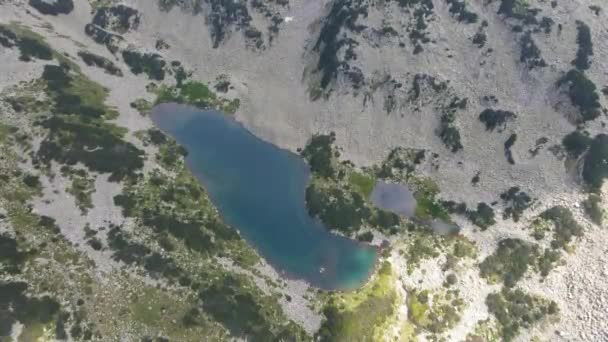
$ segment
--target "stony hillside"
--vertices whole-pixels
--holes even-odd
[[[554,0],[0,0],[0,259],[0,340],[193,341],[599,341],[608,340],[608,240],[606,236],[608,199],[608,8],[603,1]],[[229,114],[260,138],[300,154],[311,166],[312,180],[306,193],[308,210],[335,233],[383,247],[377,268],[367,284],[354,291],[321,291],[300,280],[282,278],[234,228],[225,224],[206,192],[183,163],[188,152],[155,128],[148,115],[156,103],[175,102]],[[401,217],[375,208],[368,197],[377,180],[408,185],[417,201],[414,217]],[[430,228],[435,221],[458,227],[458,233],[438,234]]]

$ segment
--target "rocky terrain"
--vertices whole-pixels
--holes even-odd
[[[562,0],[309,0],[0,0],[0,341],[70,340],[125,341],[601,341],[608,340],[608,245],[607,237],[608,101],[608,8],[602,1]],[[333,232],[384,247],[374,274],[362,288],[351,291],[320,291],[299,280],[284,279],[231,227],[225,225],[207,194],[184,165],[185,150],[155,128],[147,115],[155,104],[173,102],[226,112],[262,139],[302,155],[311,166],[312,181],[307,191],[307,208]],[[368,196],[377,180],[408,185],[417,201],[414,217],[400,217],[374,207]],[[432,221],[459,226],[459,232],[443,235],[432,232]]]

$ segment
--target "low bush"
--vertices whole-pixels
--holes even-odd
[[[562,144],[568,153],[571,157],[576,158],[583,154],[591,144],[592,140],[588,135],[577,130],[565,136],[563,140],[562,139]]]
[[[492,282],[502,281],[506,287],[513,287],[524,275],[527,271],[529,267],[535,265],[538,254],[538,247],[519,239],[509,239],[502,240],[498,243],[498,247],[494,253],[486,258],[479,266],[480,270],[480,275]]]
[[[479,115],[479,120],[485,124],[486,130],[492,131],[496,129],[497,127],[499,131],[505,130],[507,122],[512,120],[516,118],[516,114],[510,111],[503,110],[485,109]]]
[[[604,134],[598,134],[592,141],[588,152],[585,157],[582,175],[584,180],[593,191],[599,191],[602,186],[604,179],[608,178],[608,135]]]
[[[519,289],[514,290],[503,288],[502,292],[489,294],[486,299],[486,304],[490,313],[496,317],[501,326],[503,340],[507,342],[512,341],[519,333],[520,329],[529,329],[549,315],[556,315],[559,310],[556,303],[537,296],[530,295]]]
[[[557,86],[566,86],[568,90],[568,95],[573,105],[579,109],[583,121],[588,121],[593,120],[599,116],[601,107],[595,84],[585,76],[585,74],[578,70],[574,69],[569,71],[569,72],[557,81]]]
[[[589,69],[591,63],[590,58],[593,54],[593,47],[590,29],[588,25],[581,21],[577,21],[577,40],[578,48],[575,60],[572,61],[572,65],[581,71]]]

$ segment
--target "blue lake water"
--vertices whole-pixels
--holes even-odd
[[[193,173],[207,190],[213,202],[218,208],[225,222],[238,229],[243,237],[254,246],[267,261],[290,278],[303,279],[318,287],[326,289],[346,289],[356,287],[364,283],[373,270],[377,256],[377,250],[373,247],[331,234],[316,220],[309,216],[305,206],[305,189],[310,177],[308,166],[298,155],[279,148],[256,137],[231,118],[216,112],[204,112],[188,107],[170,104],[156,106],[151,115],[156,126],[188,150],[186,161]]]

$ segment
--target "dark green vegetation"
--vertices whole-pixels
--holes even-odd
[[[31,50],[36,52],[25,52],[27,56],[38,55],[42,50],[45,57],[56,58],[61,65],[46,65],[40,81],[50,101],[51,115],[38,120],[37,125],[48,130],[48,134],[41,143],[34,162],[48,164],[53,160],[62,164],[72,165],[80,162],[92,170],[111,174],[111,180],[117,181],[133,175],[143,164],[142,157],[143,153],[130,144],[121,140],[126,131],[106,121],[115,118],[117,113],[105,105],[107,90],[85,77],[76,66],[51,50],[42,38],[24,29],[12,31],[5,27],[1,27],[2,32],[11,32],[15,41],[32,40],[31,46],[42,47],[41,50]]]
[[[577,51],[575,60],[572,61],[572,65],[573,65],[579,70],[583,71],[589,69],[591,63],[590,58],[593,54],[593,47],[590,29],[588,25],[581,21],[576,21],[578,31],[577,38],[578,49]]]
[[[311,139],[311,140],[301,152],[302,157],[307,160],[312,172],[326,178],[331,178],[335,176],[336,172],[334,162],[336,150],[334,152],[333,144],[335,141],[335,133],[332,133],[328,135],[315,134]]]
[[[20,249],[16,240],[7,234],[2,234],[0,237],[0,274],[18,274],[21,270],[21,266],[28,256],[28,252],[20,250]]]
[[[408,295],[408,315],[410,319],[415,325],[432,333],[441,333],[455,326],[460,320],[460,315],[464,308],[464,302],[459,296],[458,290],[447,290],[441,289],[434,292],[427,290],[418,291],[413,289]]]
[[[78,56],[89,66],[95,66],[104,69],[106,73],[117,76],[122,77],[123,75],[122,71],[110,60],[102,56],[97,55],[86,51],[79,51]]]
[[[504,204],[505,208],[503,215],[503,219],[511,218],[516,222],[518,222],[521,215],[533,202],[533,199],[525,192],[520,190],[520,188],[515,186],[510,188],[506,191],[500,195],[500,197]]]
[[[69,14],[74,8],[73,0],[57,0],[53,1],[37,0],[29,0],[29,5],[33,7],[41,13],[47,15]]]
[[[190,80],[185,81],[185,79],[180,81],[177,85],[172,87],[162,86],[156,91],[157,95],[156,104],[165,103],[175,103],[191,105],[203,110],[217,110],[227,114],[234,114],[238,109],[240,105],[239,99],[226,99],[219,96],[215,93],[205,84],[201,82]]]
[[[143,166],[143,153],[131,144],[122,140],[125,130],[105,121],[115,117],[116,113],[105,105],[107,90],[89,80],[77,70],[64,63],[59,66],[49,65],[45,66],[42,79],[46,85],[46,91],[53,102],[53,115],[38,122],[41,127],[48,129],[49,134],[42,142],[37,155],[38,161],[47,164],[52,160],[64,164],[73,165],[79,162],[85,164],[89,169],[102,173],[111,173],[110,179],[115,182],[130,177],[134,177],[136,172]]]
[[[235,264],[247,270],[257,263],[257,257],[245,243],[236,231],[221,221],[207,194],[185,167],[183,158],[187,151],[156,129],[145,132],[141,137],[145,143],[157,146],[158,152],[156,159],[162,168],[154,171],[142,178],[127,185],[124,193],[115,197],[115,203],[123,208],[123,215],[134,218],[141,226],[137,235],[145,234],[153,241],[157,241],[164,252],[162,255],[150,246],[137,241],[133,236],[119,227],[110,229],[108,246],[114,251],[114,258],[128,263],[143,266],[151,275],[164,277],[172,283],[190,287],[201,301],[193,303],[200,312],[220,323],[235,336],[242,336],[254,341],[277,340],[308,340],[306,334],[295,323],[286,321],[276,300],[262,294],[249,278],[229,273],[216,265],[215,257],[230,258]],[[189,326],[198,324],[200,314],[193,313],[183,322]],[[176,264],[178,258],[192,261],[185,263],[185,268]],[[164,174],[168,171],[176,175],[170,178]]]
[[[499,242],[498,247],[494,253],[486,258],[480,265],[480,275],[493,283],[500,281],[507,287],[513,287],[525,274],[529,266],[534,264],[538,255],[538,246],[526,242],[518,239],[504,239]]]
[[[503,110],[485,109],[480,113],[479,118],[480,121],[485,124],[486,130],[491,131],[498,129],[498,131],[503,131],[506,127],[508,122],[513,120],[517,117],[516,114],[510,111]]]
[[[234,31],[240,31],[248,42],[248,46],[256,49],[260,49],[264,48],[264,41],[262,32],[253,25],[253,19],[248,9],[247,2],[236,1],[209,0],[204,2],[198,1],[192,3],[176,0],[157,0],[160,10],[169,11],[176,6],[178,6],[195,14],[201,13],[205,15],[206,23],[209,27],[209,30],[213,44],[213,48],[218,48],[230,35]],[[277,21],[280,17],[277,12],[270,9],[264,1],[252,1],[251,6],[264,17],[269,19],[271,23],[268,28],[270,37],[278,33],[278,25]],[[278,0],[275,4],[284,6],[288,4],[288,0]]]
[[[449,5],[449,11],[459,22],[463,22],[467,24],[472,24],[478,22],[478,15],[475,13],[468,10],[465,1],[455,0],[445,0]]]
[[[516,337],[521,329],[528,329],[541,321],[547,317],[557,315],[559,311],[557,304],[553,301],[549,301],[540,297],[528,294],[519,289],[509,289],[503,288],[502,292],[489,294],[486,300],[486,304],[490,313],[494,315],[500,324],[503,338],[504,341],[511,341]]]
[[[165,76],[165,69],[166,63],[162,57],[155,53],[149,53],[132,50],[124,50],[122,53],[123,60],[129,67],[132,73],[136,75],[143,73],[145,73],[150,79],[160,81],[164,80]]]
[[[355,170],[354,165],[348,161],[339,161],[340,154],[334,144],[335,138],[333,133],[326,135],[315,135],[301,153],[311,167],[313,178],[306,191],[306,203],[310,215],[318,217],[331,229],[335,229],[349,236],[356,237],[359,230],[367,228],[377,229],[389,234],[393,234],[405,230],[402,225],[403,221],[397,214],[376,208],[368,197],[377,181],[381,179],[399,183],[407,183],[416,200],[415,219],[427,223],[434,219],[439,219],[447,223],[451,222],[447,208],[436,198],[440,190],[431,180],[414,174],[415,169],[425,158],[424,151],[399,148],[394,149],[383,163],[360,171]],[[481,206],[481,212],[473,214],[480,225],[493,224],[493,211]]]
[[[527,31],[521,38],[520,42],[521,52],[520,57],[520,61],[526,65],[528,69],[532,69],[540,67],[545,67],[548,65],[542,57],[541,52],[531,35],[531,32]]]
[[[440,125],[437,132],[442,141],[450,151],[454,153],[462,149],[461,138],[460,133],[455,124],[455,115],[458,110],[464,110],[467,108],[468,100],[467,98],[462,99],[456,96],[455,96],[448,105],[441,108],[442,114],[440,120]]]
[[[482,203],[478,203],[477,209],[475,211],[469,210],[467,212],[467,216],[472,223],[483,229],[487,229],[488,228],[496,223],[494,209],[485,203],[481,202]]]
[[[540,240],[544,239],[547,232],[551,231],[551,248],[544,249],[535,243],[513,238],[499,240],[498,248],[479,265],[480,275],[491,283],[501,282],[507,287],[513,287],[526,273],[531,268],[545,278],[560,261],[561,257],[561,250],[569,250],[569,245],[573,238],[582,236],[584,230],[574,219],[572,214],[567,208],[556,206],[545,211],[532,223],[533,235],[535,239]]]
[[[355,341],[372,341],[375,336],[382,335],[381,327],[395,312],[395,303],[397,295],[393,286],[394,277],[389,263],[385,262],[381,267],[375,280],[361,289],[351,293],[338,293],[331,296],[323,309],[325,319],[316,335],[317,341],[327,342],[342,341],[346,342]]]
[[[583,227],[575,220],[571,211],[564,207],[560,206],[556,206],[547,210],[540,215],[540,218],[553,222],[553,239],[551,242],[551,247],[555,249],[562,248],[566,248],[573,238],[583,236]]]
[[[124,41],[123,37],[119,35],[111,33],[95,25],[91,24],[87,24],[85,27],[85,34],[93,39],[96,43],[104,45],[113,55],[118,51],[120,42]]]
[[[49,296],[37,297],[31,297],[27,295],[28,284],[24,282],[14,282],[0,281],[0,336],[10,336],[12,325],[18,321],[27,328],[37,324],[46,324],[54,320],[60,309],[60,304]]]
[[[106,30],[112,30],[120,33],[124,33],[132,29],[137,29],[140,22],[140,15],[137,10],[127,6],[120,4],[112,7],[101,7],[97,9],[93,18],[92,23]]]
[[[514,133],[509,136],[509,138],[505,141],[504,146],[505,155],[507,159],[507,160],[511,165],[515,164],[515,162],[512,153],[511,148],[515,143],[517,139],[517,135]]]
[[[53,59],[53,53],[51,49],[41,38],[41,37],[29,31],[25,31],[20,27],[0,25],[0,45],[9,48],[16,46],[20,52],[20,60],[25,61],[31,61],[32,59],[49,60]]]
[[[336,229],[349,236],[355,236],[361,228],[368,226],[389,232],[393,232],[399,225],[401,220],[398,215],[374,207],[370,202],[368,197],[375,183],[373,176],[355,171],[351,163],[338,161],[339,153],[334,146],[335,137],[333,133],[329,135],[315,135],[301,153],[310,166],[313,178],[306,191],[306,202],[309,214],[314,217],[318,217],[331,229]]]
[[[577,158],[587,151],[588,148],[591,144],[592,140],[593,139],[589,137],[587,132],[582,132],[577,130],[565,136],[562,142],[563,146],[571,157]]]
[[[604,210],[602,206],[602,199],[600,195],[594,194],[590,194],[587,199],[583,202],[583,206],[587,215],[588,215],[592,222],[600,226],[602,226],[604,218]]]
[[[557,82],[558,87],[565,86],[568,91],[568,95],[573,105],[578,108],[583,122],[593,120],[600,115],[600,106],[599,97],[597,93],[595,84],[585,76],[583,72],[574,69],[571,70]]]
[[[339,0],[332,3],[332,7],[323,21],[319,36],[312,50],[320,55],[314,72],[320,74],[318,89],[311,90],[311,96],[314,100],[320,95],[337,76],[339,71],[348,71],[350,68],[348,62],[356,58],[354,49],[358,43],[353,39],[339,34],[343,30],[348,30],[352,32],[361,32],[366,26],[356,24],[358,17],[367,15],[367,10],[365,2],[361,0]],[[342,60],[339,58],[341,49],[346,49]]]
[[[466,217],[474,224],[484,230],[488,228],[496,223],[494,211],[492,207],[483,202],[478,203],[476,210],[468,209],[466,203],[458,203],[454,201],[441,201],[441,205],[451,214],[455,214],[462,215]]]
[[[599,191],[605,179],[608,178],[608,135],[604,134],[598,134],[593,140],[585,157],[582,175],[585,181],[591,189],[593,191]]]

